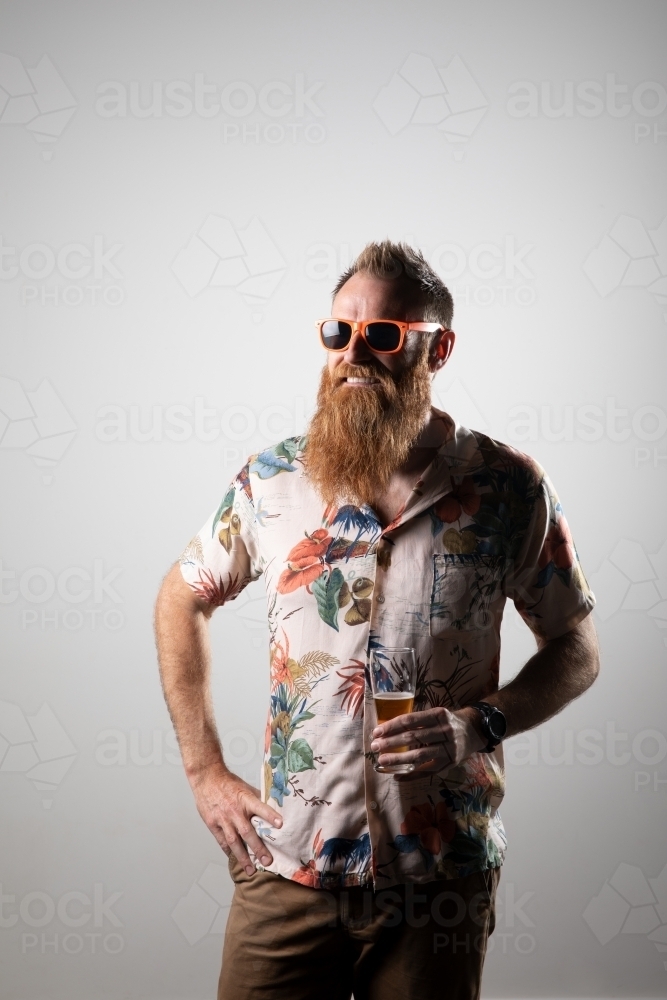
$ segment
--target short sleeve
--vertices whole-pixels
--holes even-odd
[[[571,630],[590,613],[595,605],[595,598],[586,581],[573,540],[558,497],[548,477],[544,475],[539,485],[534,508],[519,556],[505,576],[505,595],[513,600],[518,612],[534,633],[545,639],[555,638]]]
[[[232,482],[218,507],[186,548],[179,561],[183,577],[198,597],[212,606],[220,606],[237,597],[247,584],[259,577],[263,570],[258,541],[258,530],[248,472],[247,464]]]

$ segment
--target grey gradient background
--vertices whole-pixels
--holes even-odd
[[[437,401],[461,421],[527,450],[547,468],[561,496],[586,573],[596,593],[603,671],[592,691],[538,731],[508,743],[508,789],[503,815],[511,843],[501,882],[498,924],[485,978],[485,997],[663,997],[667,995],[667,725],[665,721],[667,403],[664,390],[667,278],[665,165],[667,145],[666,9],[664,3],[370,2],[124,3],[3,3],[0,87],[2,382],[0,386],[2,497],[2,679],[0,715],[0,787],[2,791],[1,996],[10,1000],[192,1000],[214,996],[231,888],[224,857],[196,813],[160,692],[151,628],[152,605],[160,580],[250,452],[305,426],[323,359],[311,324],[329,310],[329,287],[351,254],[370,238],[409,238],[433,260],[455,293],[457,350],[434,386]],[[267,640],[261,582],[213,619],[216,710],[231,765],[250,781],[258,773],[267,688]],[[531,636],[510,607],[503,628],[502,678],[510,678],[534,649]],[[177,80],[193,87],[198,73],[210,89],[201,113],[167,100]],[[126,112],[109,116],[99,102],[110,87],[128,99]],[[537,102],[524,114],[512,104],[517,89]],[[208,283],[221,257],[227,285]],[[193,239],[209,218],[209,245]],[[107,261],[89,259],[97,239]],[[576,96],[585,84],[598,103]],[[151,92],[164,100],[149,114]],[[253,230],[265,246],[249,247]]]

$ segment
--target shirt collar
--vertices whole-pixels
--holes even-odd
[[[451,492],[453,488],[452,476],[464,474],[479,463],[479,452],[477,440],[470,429],[458,424],[445,412],[431,407],[431,420],[440,421],[443,429],[443,442],[435,456],[413,488],[403,509],[395,519],[383,530],[383,534],[390,532],[425,511],[443,496]]]

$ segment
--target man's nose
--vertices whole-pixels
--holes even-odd
[[[369,349],[365,337],[356,329],[353,333],[349,344],[343,356],[343,360],[350,364],[359,364],[367,361],[373,357],[372,353]]]

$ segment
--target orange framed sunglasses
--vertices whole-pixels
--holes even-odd
[[[406,334],[409,330],[430,333],[446,329],[439,323],[410,322],[382,319],[374,319],[357,322],[330,317],[325,319],[318,320],[316,324],[322,345],[327,351],[341,352],[347,349],[354,334],[358,332],[363,336],[370,350],[379,354],[396,354],[402,349]]]

